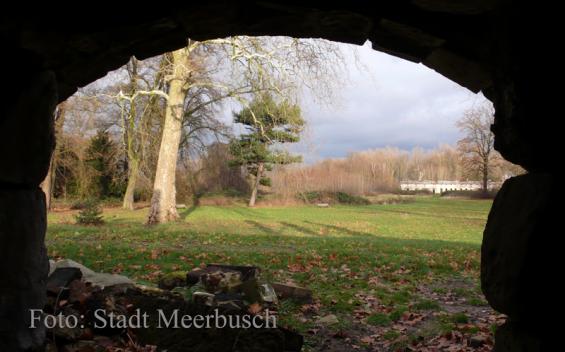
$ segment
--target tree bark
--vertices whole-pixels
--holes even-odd
[[[48,212],[51,208],[52,191],[53,179],[53,169],[54,165],[53,157],[52,157],[46,177],[40,185],[40,187],[43,191],[45,194],[45,199],[46,209]]]
[[[51,156],[48,172],[40,187],[45,194],[46,202],[46,209],[48,212],[51,208],[51,201],[53,197],[53,189],[55,182],[55,172],[57,165],[57,149],[56,147]],[[63,127],[65,122],[66,102],[61,102],[57,107],[55,112],[54,121],[54,134],[56,139],[60,137],[63,131]]]
[[[135,188],[139,170],[139,157],[134,149],[135,129],[135,120],[137,116],[136,102],[133,99],[130,103],[129,118],[123,120],[125,132],[124,133],[128,164],[128,179],[123,201],[123,208],[129,210],[134,210],[135,199],[134,198]],[[130,75],[131,92],[132,96],[136,93],[138,89],[137,80],[138,76],[137,69],[137,60],[135,57],[131,57],[128,67]]]
[[[482,173],[482,184],[483,192],[485,195],[488,191],[488,169],[489,163],[488,159],[484,161]]]
[[[139,169],[139,163],[137,159],[133,158],[129,158],[128,173],[128,181],[126,191],[124,195],[123,208],[129,210],[134,210],[135,199],[134,198]]]
[[[254,181],[251,195],[248,206],[250,207],[254,207],[255,206],[258,190],[260,183],[261,178],[263,173],[264,166],[263,162],[258,164],[257,174]]]
[[[150,210],[148,218],[148,224],[164,223],[178,218],[178,214],[176,208],[176,190],[175,186],[177,161],[182,129],[182,124],[184,112],[184,103],[187,92],[184,87],[189,71],[189,63],[187,50],[183,48],[173,52],[173,71],[171,80],[169,86],[168,98],[162,137],[158,159]]]

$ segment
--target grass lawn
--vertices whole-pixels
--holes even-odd
[[[151,227],[144,226],[147,208],[131,212],[115,208],[104,209],[105,226],[87,227],[74,225],[73,211],[56,211],[49,214],[47,244],[50,256],[74,259],[97,271],[121,273],[145,284],[154,284],[162,273],[180,270],[189,270],[203,263],[220,263],[257,265],[263,269],[262,277],[268,281],[290,282],[313,289],[316,304],[306,306],[285,302],[281,305],[279,324],[292,326],[306,335],[306,350],[339,350],[338,345],[359,347],[392,346],[406,344],[450,331],[477,326],[472,332],[480,331],[479,321],[473,316],[475,307],[485,310],[478,283],[481,238],[491,201],[480,200],[444,199],[436,197],[418,197],[411,203],[393,205],[339,206],[320,208],[314,206],[282,207],[205,206],[181,211],[182,221]],[[337,317],[338,323],[320,324],[318,320],[331,314]],[[419,320],[410,325],[418,328],[398,328],[412,318]],[[452,301],[464,308],[453,310],[447,303]],[[471,315],[465,320],[461,314]]]

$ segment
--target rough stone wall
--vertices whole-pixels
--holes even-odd
[[[507,159],[524,167],[529,174],[512,178],[506,181],[498,194],[492,207],[484,234],[482,248],[481,271],[482,289],[489,303],[497,310],[510,316],[508,322],[496,331],[495,352],[525,351],[559,351],[560,324],[555,319],[563,315],[561,282],[557,278],[561,277],[564,269],[561,246],[555,242],[562,232],[560,224],[563,192],[558,182],[562,176],[562,172],[558,173],[561,157],[558,143],[562,138],[562,129],[555,126],[560,112],[561,90],[552,83],[558,74],[555,70],[558,66],[555,55],[542,52],[539,48],[548,46],[552,41],[553,26],[560,21],[553,18],[552,9],[545,7],[530,6],[521,2],[514,2],[510,7],[498,11],[494,29],[496,34],[492,53],[493,63],[493,85],[483,93],[496,104],[495,122],[491,129],[495,134],[495,148]],[[543,24],[531,20],[542,19]]]
[[[0,351],[17,351],[34,349],[42,345],[44,337],[43,329],[30,329],[29,309],[42,309],[45,301],[45,286],[48,270],[48,262],[44,239],[46,228],[45,196],[39,186],[47,171],[54,143],[53,128],[53,113],[57,100],[55,75],[51,71],[35,70],[31,67],[23,67],[11,61],[13,71],[6,75],[15,77],[3,88],[2,111],[0,122]],[[9,101],[3,97],[10,97]]]
[[[55,71],[58,80],[60,100],[64,100],[80,86],[85,85],[126,63],[132,53],[141,59],[176,49],[184,45],[188,36],[195,40],[223,37],[236,34],[261,35],[287,35],[297,37],[316,37],[362,45],[367,39],[371,40],[375,48],[416,62],[421,62],[474,91],[486,88],[492,84],[489,62],[493,41],[492,28],[496,20],[492,15],[501,0],[390,0],[373,2],[357,0],[338,3],[312,0],[302,1],[236,1],[220,0],[165,7],[152,7],[150,11],[142,7],[123,10],[118,7],[95,6],[75,14],[51,7],[40,12],[27,11],[22,15],[5,15],[0,24],[0,36],[7,46],[12,46],[26,50],[43,60],[42,64]]]
[[[555,288],[555,279],[563,274],[558,269],[563,267],[560,246],[555,246],[554,237],[560,235],[560,203],[558,178],[548,173],[530,173],[507,180],[498,194],[492,207],[484,234],[482,246],[481,279],[483,292],[493,308],[509,316],[509,321],[496,333],[497,351],[533,351],[550,350],[550,342],[559,342],[559,335],[555,332],[559,327],[549,322],[562,314],[561,302],[563,297],[562,288]]]

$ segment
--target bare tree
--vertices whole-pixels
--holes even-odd
[[[164,105],[161,98],[167,95],[162,91],[165,60],[164,55],[142,61],[138,61],[135,57],[131,57],[127,64],[113,72],[103,79],[81,90],[82,99],[91,100],[97,104],[98,123],[101,129],[120,133],[123,146],[123,158],[127,171],[126,180],[127,184],[123,198],[123,209],[134,210],[134,196],[140,177],[151,178],[154,171],[154,164],[148,167],[146,161],[154,154],[154,150],[158,148],[158,141],[155,137],[161,135],[161,117],[164,113]]]
[[[66,184],[72,183],[72,193],[79,198],[83,199],[93,196],[91,185],[96,172],[88,162],[88,153],[89,141],[97,129],[97,120],[98,102],[90,99],[85,99],[80,93],[68,99],[64,104],[64,109],[58,110],[63,114],[58,117],[57,147],[52,161],[53,171],[53,181],[60,178],[61,183]],[[63,193],[66,194],[66,188]]]
[[[51,159],[47,175],[40,185],[40,187],[43,191],[45,195],[46,203],[46,210],[49,211],[51,210],[51,206],[53,183],[53,158],[51,158]]]
[[[458,148],[464,168],[472,176],[479,176],[482,182],[482,191],[487,193],[490,172],[493,165],[500,157],[494,149],[494,135],[489,128],[494,121],[494,110],[491,104],[486,104],[479,107],[473,108],[465,112],[463,116],[457,123],[457,127],[465,134],[464,138],[458,141]]]
[[[129,90],[127,96],[121,89],[116,98],[120,105],[121,114],[120,119],[122,124],[123,138],[127,157],[128,173],[128,180],[123,202],[123,209],[134,210],[134,195],[144,159],[148,152],[147,148],[151,145],[152,122],[155,116],[161,114],[159,98],[163,96],[160,89],[162,85],[164,58],[158,58],[147,64],[144,72],[139,72],[139,61],[133,56],[125,67],[129,80],[125,88]]]
[[[166,99],[166,109],[157,164],[150,210],[147,223],[152,224],[167,222],[178,218],[176,207],[176,177],[177,163],[181,148],[189,155],[194,146],[201,146],[205,145],[204,137],[206,133],[223,134],[223,126],[212,113],[214,104],[218,103],[224,98],[238,94],[238,90],[231,90],[226,87],[212,81],[210,76],[213,70],[207,70],[205,64],[206,59],[195,53],[202,49],[204,44],[200,42],[189,41],[187,46],[172,53],[165,80],[168,85],[168,93],[161,93]],[[218,88],[226,88],[227,92],[220,92]]]
[[[329,80],[321,80],[322,77],[328,77],[338,69],[339,65],[329,60],[330,57],[340,58],[336,62],[342,62],[338,49],[327,42],[302,41],[289,38],[274,38],[233,37],[200,42],[190,41],[187,47],[174,52],[171,73],[167,75],[169,87],[167,102],[167,113],[164,125],[148,223],[153,224],[177,219],[175,179],[176,167],[179,148],[183,133],[189,138],[199,139],[199,131],[206,130],[218,133],[218,126],[211,123],[214,119],[201,119],[203,109],[229,98],[234,99],[243,106],[247,106],[256,92],[266,91],[288,98],[299,96],[298,92],[306,82],[320,81],[313,89],[329,100]],[[197,103],[187,103],[186,99]]]
[[[150,211],[148,219],[148,224],[167,222],[178,218],[178,214],[176,208],[176,196],[175,181],[176,167],[179,147],[181,139],[184,109],[184,105],[188,89],[186,82],[189,78],[191,73],[189,55],[190,51],[189,47],[180,49],[172,53],[172,68],[167,80],[169,85],[164,125],[158,160]]]
[[[46,207],[47,211],[51,210],[51,207],[53,195],[53,188],[55,180],[56,174],[54,170],[56,169],[57,157],[57,147],[53,152],[50,163],[47,175],[43,181],[40,186],[44,192],[46,197]],[[65,121],[65,108],[66,102],[61,102],[57,107],[55,113],[55,134],[57,138],[61,135],[63,126]]]
[[[136,101],[132,97],[136,95],[138,90],[138,63],[136,57],[132,57],[126,66],[130,82],[129,93],[131,94],[129,102],[129,108],[127,111],[123,103],[124,99],[120,99],[121,107],[121,118],[123,125],[124,144],[126,148],[128,171],[128,178],[127,185],[123,200],[123,209],[134,210],[134,197],[137,180],[139,174],[140,162],[140,151],[139,144],[135,135],[136,131],[137,107]]]

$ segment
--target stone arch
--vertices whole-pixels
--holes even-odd
[[[103,7],[82,9],[77,13],[51,8],[38,13],[3,14],[0,26],[4,54],[0,59],[4,69],[0,113],[0,273],[0,350],[13,351],[25,350],[41,343],[41,331],[27,329],[26,309],[42,306],[47,262],[43,243],[46,224],[44,198],[38,186],[46,174],[53,145],[52,114],[56,103],[65,99],[77,89],[125,63],[132,54],[144,58],[181,47],[188,36],[196,40],[234,35],[285,35],[297,37],[316,37],[357,44],[370,40],[376,49],[416,62],[420,62],[475,92],[482,90],[495,105],[496,119],[492,128],[496,136],[495,148],[506,158],[527,168],[532,173],[506,182],[493,207],[485,233],[482,267],[483,289],[490,303],[497,309],[510,315],[512,320],[500,334],[499,350],[515,336],[521,336],[525,345],[540,346],[549,338],[547,332],[540,332],[530,318],[542,319],[552,311],[529,308],[527,303],[537,299],[552,301],[531,288],[533,283],[546,287],[540,277],[531,275],[544,268],[558,269],[550,255],[544,255],[541,234],[553,231],[557,200],[552,187],[557,169],[550,152],[558,141],[556,128],[549,128],[551,109],[559,100],[550,101],[535,89],[551,72],[543,55],[523,52],[523,40],[548,35],[543,27],[524,26],[538,11],[511,0],[396,0],[373,2],[354,0],[337,4],[319,1],[220,1],[151,9],[151,11]]]

